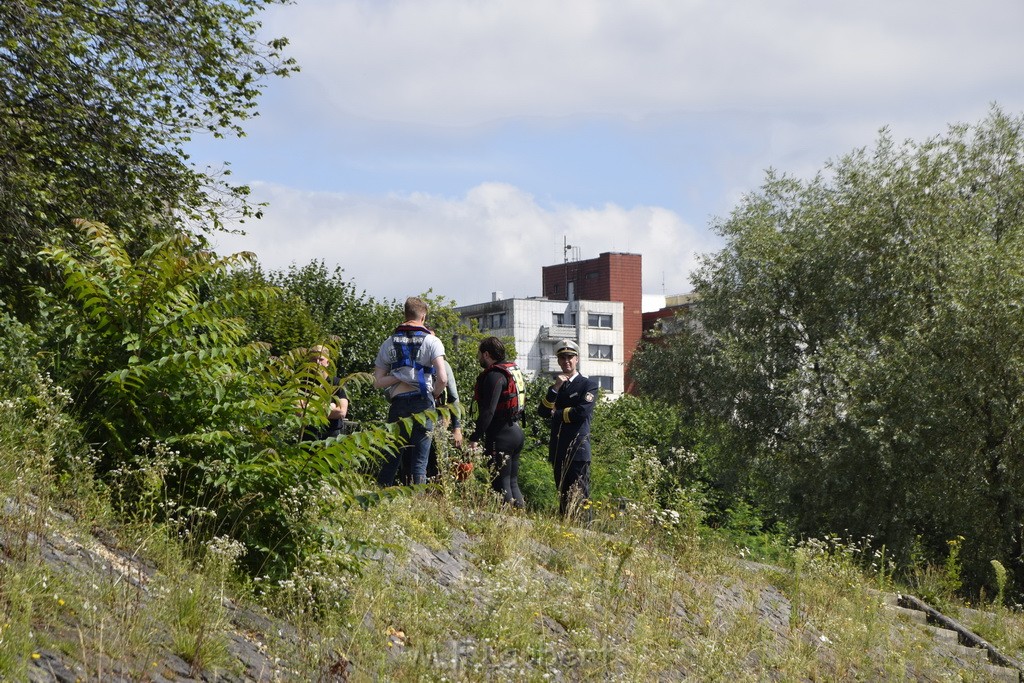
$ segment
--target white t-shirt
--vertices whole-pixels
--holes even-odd
[[[389,370],[391,375],[405,383],[418,388],[417,369],[408,365],[390,370],[392,363],[398,361],[398,353],[394,346],[394,334],[382,343],[375,360],[375,366]],[[445,351],[442,340],[433,334],[429,334],[423,338],[416,361],[421,365],[429,369],[433,367],[433,360],[445,357]],[[425,370],[427,390],[431,394],[433,390],[433,374]]]

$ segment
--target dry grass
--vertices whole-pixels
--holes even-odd
[[[886,577],[864,572],[854,555],[821,543],[790,550],[780,568],[767,568],[745,562],[698,525],[699,514],[590,505],[587,525],[507,509],[490,492],[482,466],[468,483],[446,482],[434,491],[388,500],[373,508],[327,509],[322,524],[333,544],[284,582],[240,582],[231,569],[240,549],[226,542],[209,549],[201,566],[176,529],[151,525],[111,527],[102,494],[76,480],[72,502],[51,472],[56,437],[20,420],[17,405],[0,405],[0,540],[0,677],[20,681],[40,651],[57,652],[82,680],[102,680],[112,672],[141,680],[161,669],[168,652],[181,656],[192,675],[238,669],[225,643],[232,626],[223,606],[226,599],[262,603],[279,621],[262,635],[260,646],[283,662],[277,676],[283,680],[331,679],[415,681],[688,680],[714,681],[813,680],[984,680],[983,674],[936,653],[930,636],[884,609],[875,590],[889,588]],[[965,611],[961,619],[1018,659],[1024,649],[1024,618],[1002,607],[985,613]],[[43,550],[58,537],[69,547],[94,548],[92,571],[55,565]],[[103,554],[94,535],[99,525],[103,536],[122,539]],[[99,513],[75,518],[52,513],[54,506]],[[355,560],[361,561],[361,574],[350,572]]]

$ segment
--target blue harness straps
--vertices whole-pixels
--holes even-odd
[[[416,381],[420,394],[424,397],[430,397],[430,392],[427,386],[427,374],[432,376],[436,373],[432,365],[425,365],[419,362],[419,358],[423,343],[428,334],[432,334],[425,327],[414,325],[401,325],[393,331],[392,340],[395,352],[395,359],[391,364],[391,371],[404,367],[414,368]]]

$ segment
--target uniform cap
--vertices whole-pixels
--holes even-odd
[[[568,339],[563,339],[555,344],[555,355],[564,354],[579,355],[579,348],[575,341]]]

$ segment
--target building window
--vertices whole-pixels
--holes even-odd
[[[612,360],[612,351],[613,349],[612,345],[596,344],[588,344],[589,359]]]
[[[588,280],[594,280],[598,278],[600,274],[596,271],[591,271],[587,273],[586,272],[585,279]]]
[[[557,326],[575,326],[576,320],[576,313],[553,313],[553,324]]]
[[[595,380],[602,391],[614,393],[614,379],[610,376],[592,376],[591,378]]]
[[[612,328],[612,315],[610,314],[588,313],[588,325],[592,327],[610,329]]]
[[[502,312],[503,313],[494,313],[489,316],[489,329],[495,329],[504,328],[506,324],[506,313]]]

